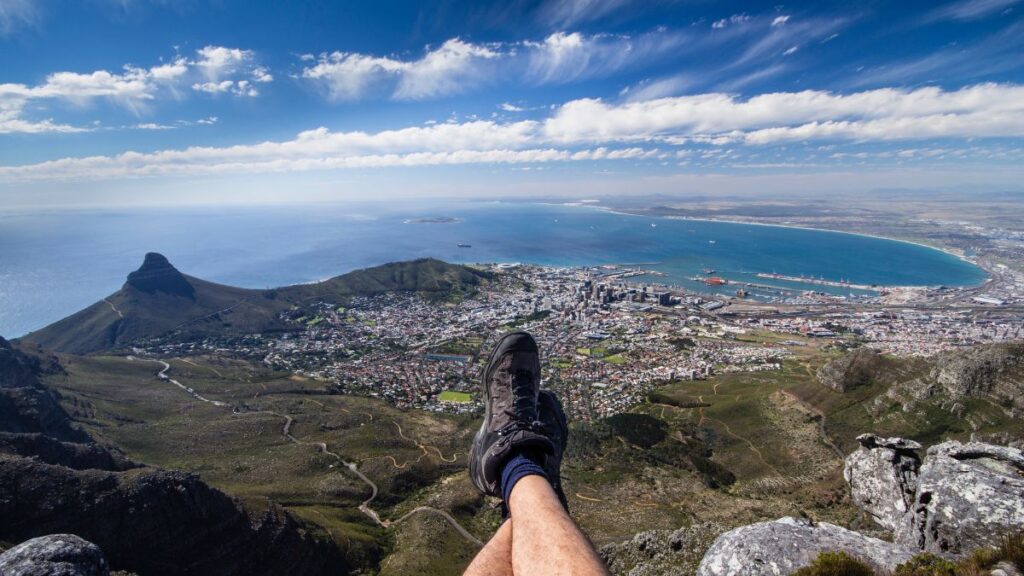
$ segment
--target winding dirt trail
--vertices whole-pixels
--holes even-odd
[[[779,476],[785,478],[785,476],[776,468],[766,460],[760,450],[749,439],[739,435],[732,431],[728,424],[721,420],[708,417],[708,419],[721,425],[729,435],[747,444],[750,450],[756,454],[758,458],[765,466],[769,468]]]
[[[167,371],[171,368],[170,364],[162,360],[127,356],[128,361],[154,362],[161,364],[162,368],[157,375],[160,380],[170,382],[188,393],[196,399],[223,408],[231,408],[233,415],[244,415],[269,414],[285,419],[281,434],[294,444],[314,447],[323,454],[332,457],[370,487],[371,495],[359,505],[358,509],[377,524],[386,529],[398,524],[414,515],[422,513],[433,514],[445,520],[466,540],[479,547],[484,546],[483,542],[468,531],[452,516],[445,511],[427,506],[418,507],[395,520],[384,519],[374,510],[370,506],[377,496],[379,491],[377,485],[359,469],[357,463],[344,460],[340,455],[330,451],[327,444],[323,442],[312,442],[300,440],[290,433],[294,420],[292,416],[268,410],[243,411],[227,403],[205,398],[190,388],[167,376]],[[394,422],[403,438],[414,442],[426,452],[426,446],[404,436],[398,423]],[[454,462],[457,454],[450,460],[445,459],[439,450],[435,448],[443,461]]]
[[[822,442],[830,448],[837,455],[840,460],[845,460],[846,455],[842,451],[831,439],[826,432],[826,415],[818,409],[802,400],[794,394],[786,390],[781,390],[782,394],[819,417],[818,424],[818,429]]]
[[[114,312],[118,315],[120,319],[124,319],[124,315],[109,299],[103,298],[103,302],[107,303]]]

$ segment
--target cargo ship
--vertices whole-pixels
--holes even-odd
[[[463,248],[470,248],[473,246],[470,244],[460,243],[456,245],[458,246],[456,247]]]

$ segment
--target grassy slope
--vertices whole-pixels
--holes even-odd
[[[963,421],[927,402],[908,414],[895,405],[873,415],[864,408],[889,385],[880,381],[842,395],[820,386],[814,376],[816,369],[836,354],[807,345],[794,348],[782,371],[718,375],[706,381],[672,383],[660,390],[684,406],[644,403],[633,409],[665,423],[665,438],[650,449],[636,447],[617,434],[598,442],[596,450],[568,455],[562,471],[573,514],[597,545],[620,540],[645,530],[674,528],[708,519],[732,526],[804,512],[817,519],[849,525],[856,521],[841,475],[842,461],[830,443],[845,453],[853,449],[855,435],[868,431],[909,436],[928,443],[947,437],[967,437]],[[368,495],[366,486],[312,446],[293,444],[281,435],[284,418],[271,414],[237,414],[196,401],[181,390],[154,377],[158,365],[110,357],[64,357],[69,375],[51,377],[69,411],[100,439],[120,446],[134,459],[157,465],[195,471],[211,484],[254,504],[272,498],[332,535],[353,560],[386,573],[457,574],[476,550],[436,517],[418,514],[390,531],[374,526],[355,507]],[[291,433],[304,442],[326,442],[332,450],[353,461],[381,487],[381,497],[373,506],[386,518],[396,518],[424,504],[451,512],[476,536],[485,540],[498,526],[498,512],[472,488],[465,471],[465,454],[478,420],[416,411],[399,411],[371,398],[324,395],[318,382],[223,359],[200,357],[172,361],[171,375],[206,396],[249,410],[269,410],[295,418]],[[696,443],[713,448],[713,460],[736,475],[735,485],[710,489],[691,468],[672,456]],[[989,428],[1021,432],[1022,423],[1003,419],[993,405],[971,402],[968,411],[992,411]],[[896,380],[914,377],[926,369],[918,362],[886,361],[886,375]],[[826,418],[827,439],[820,435],[820,415]],[[576,441],[580,440],[580,423],[574,424]]]
[[[195,400],[177,387],[154,378],[159,365],[110,357],[63,357],[69,375],[52,377],[48,383],[59,390],[70,413],[101,441],[116,445],[134,459],[154,465],[197,472],[210,484],[255,505],[272,498],[308,521],[325,529],[354,561],[368,567],[375,565],[390,545],[388,536],[355,508],[369,495],[368,487],[313,446],[294,444],[281,435],[284,418],[273,414],[239,414]],[[215,362],[196,357],[197,366],[178,360],[172,361],[171,375],[205,396],[252,410],[267,410],[294,417],[291,433],[302,442],[326,442],[332,451],[360,463],[360,468],[380,486],[382,502],[373,505],[384,518],[393,517],[386,501],[399,502],[420,483],[454,475],[467,485],[463,447],[469,444],[470,427],[452,418],[421,412],[401,412],[373,399],[307,394],[323,388],[315,382],[262,371],[243,364]],[[476,511],[464,507],[450,512],[463,517]],[[449,460],[461,449],[454,463],[441,461],[434,447]],[[426,455],[416,444],[417,440],[431,446]]]

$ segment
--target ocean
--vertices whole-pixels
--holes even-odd
[[[464,202],[419,205],[405,202],[258,207],[148,209],[0,213],[0,336],[17,337],[66,316],[114,292],[149,251],[162,252],[181,272],[212,281],[256,289],[321,280],[355,269],[388,262],[430,256],[453,262],[519,262],[552,265],[634,264],[666,274],[648,280],[709,290],[691,279],[709,268],[724,279],[771,284],[798,291],[809,289],[849,294],[849,289],[790,284],[756,278],[758,272],[849,281],[857,284],[970,286],[986,279],[984,271],[951,255],[915,244],[841,233],[770,226],[630,216],[587,207],[528,203]],[[719,290],[732,294],[736,287]]]

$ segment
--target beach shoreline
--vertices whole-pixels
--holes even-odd
[[[986,275],[986,279],[976,286],[981,286],[992,280],[992,273],[981,263],[965,255],[944,247],[931,245],[916,241],[879,235],[809,226],[717,218],[707,218],[682,216],[641,214],[614,209],[608,207],[591,205],[576,205],[562,204],[563,206],[589,208],[619,215],[655,218],[669,220],[726,223],[741,225],[751,225],[836,233],[877,239],[913,245],[941,252],[970,264],[984,271]],[[907,286],[887,286],[891,288],[899,287],[903,288]]]

